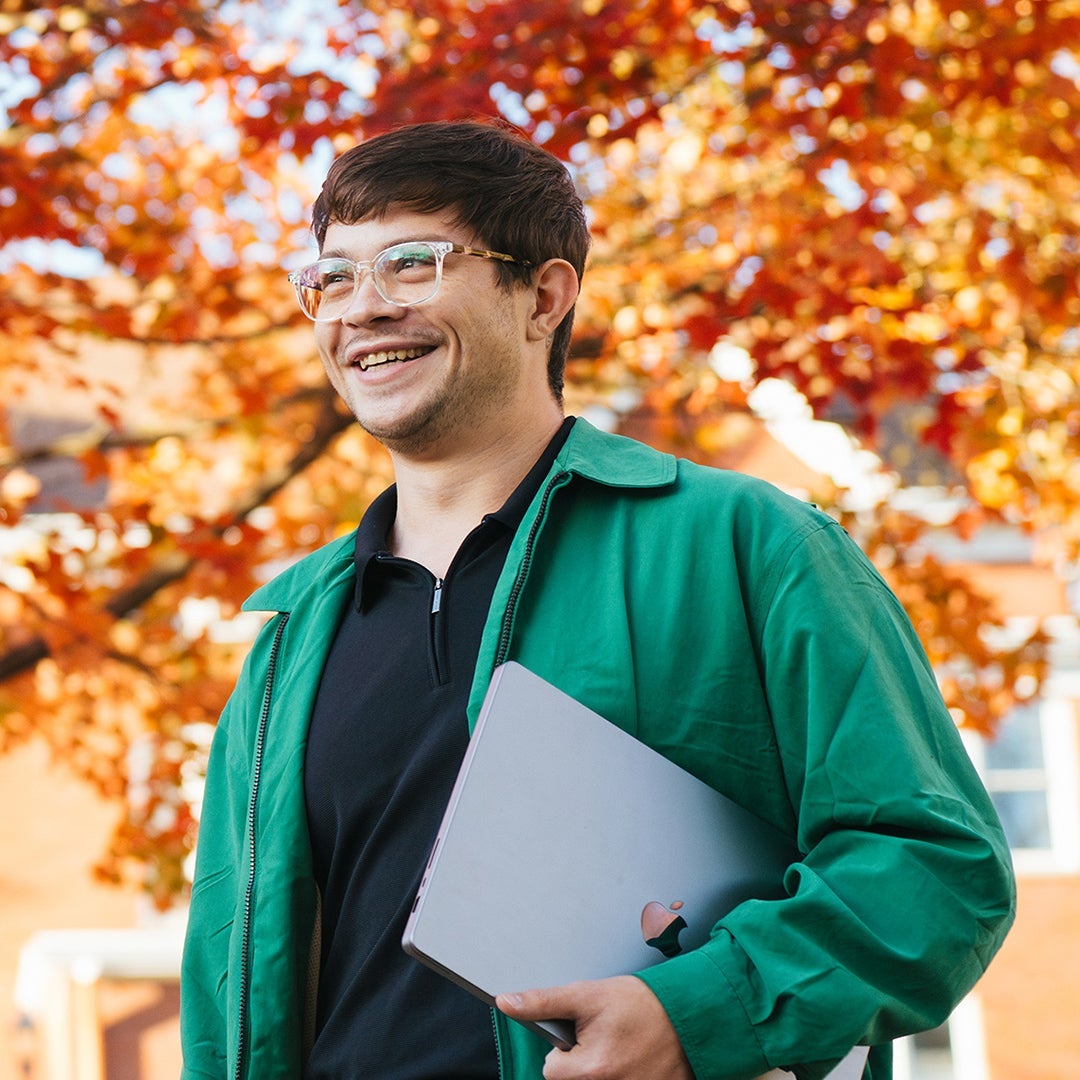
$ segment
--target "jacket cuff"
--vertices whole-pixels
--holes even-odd
[[[712,961],[705,950],[697,949],[635,973],[659,999],[675,1029],[697,1080],[728,1080],[732,1077],[759,1076],[770,1068],[747,1013],[723,971]]]

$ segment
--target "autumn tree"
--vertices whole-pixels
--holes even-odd
[[[85,0],[81,5],[0,0],[0,467],[0,734],[6,742],[37,731],[80,771],[128,806],[102,871],[117,876],[135,866],[160,903],[182,891],[201,756],[245,646],[245,627],[227,632],[245,594],[275,569],[352,526],[388,477],[387,459],[345,416],[327,387],[282,270],[305,260],[307,209],[334,152],[402,121],[500,115],[567,160],[585,193],[596,239],[570,363],[574,409],[599,408],[660,444],[708,461],[764,381],[782,378],[885,458],[884,472],[917,481],[910,462],[932,462],[956,509],[946,526],[968,532],[994,520],[1031,533],[1067,568],[1080,540],[1077,372],[1080,62],[1079,0],[911,0],[790,4],[769,0],[425,0],[324,3]],[[1000,621],[991,604],[926,553],[928,523],[888,498],[856,507],[841,492],[833,507],[888,574],[915,620],[958,720],[988,730],[1018,700],[1036,693],[1046,665],[1042,634],[1002,649],[988,634]],[[42,469],[74,462],[103,497],[67,507],[44,502]],[[44,438],[34,415],[71,415],[64,437]]]

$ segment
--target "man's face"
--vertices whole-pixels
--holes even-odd
[[[316,343],[329,378],[362,427],[393,451],[415,455],[452,452],[461,440],[498,421],[522,389],[529,290],[521,287],[508,291],[497,284],[497,267],[491,260],[450,253],[445,259],[441,284],[435,297],[408,308],[386,302],[376,291],[370,273],[365,273],[350,307],[339,320],[315,324]],[[471,245],[479,240],[454,223],[450,214],[428,214],[392,208],[385,217],[347,225],[333,222],[327,230],[321,255],[371,261],[385,247],[406,241],[443,240]]]

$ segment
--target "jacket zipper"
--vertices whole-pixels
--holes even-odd
[[[503,1064],[503,1059],[502,1048],[499,1036],[499,1030],[498,1021],[495,1008],[493,1006],[490,1011],[496,1049],[497,1069],[497,1076],[498,1080],[503,1080],[505,1074]]]
[[[255,816],[264,746],[277,660],[284,631],[289,618],[289,613],[282,613],[275,634],[270,653],[254,752],[251,791],[248,809],[248,826],[249,830],[248,849],[250,864],[243,905],[240,969],[240,987],[236,1060],[234,1074],[235,1080],[242,1080],[247,1046],[248,1002],[250,975],[249,957],[256,868],[256,839]]]
[[[516,606],[530,570],[536,540],[541,525],[546,517],[547,509],[553,492],[570,478],[571,474],[565,471],[560,471],[551,478],[543,494],[542,500],[527,537],[523,558],[510,593],[504,613],[494,661],[495,668],[505,661],[507,656]]]

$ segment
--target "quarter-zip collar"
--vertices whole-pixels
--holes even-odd
[[[373,600],[372,592],[377,590],[377,584],[373,583],[369,568],[374,559],[392,557],[386,543],[395,519],[397,507],[397,487],[393,484],[375,499],[365,513],[355,534],[356,598],[357,610],[364,611]],[[573,417],[567,417],[528,474],[499,508],[485,515],[481,524],[488,527],[500,526],[510,534],[516,529],[527,509],[535,491],[548,472],[556,453],[562,446],[575,421]],[[438,613],[437,601],[443,584],[440,577],[437,581],[432,613]],[[462,554],[460,550],[454,561],[455,565]],[[462,549],[470,542],[467,537]]]
[[[640,488],[662,487],[675,481],[677,468],[676,459],[630,439],[600,431],[580,416],[574,423],[555,460],[550,475],[566,473],[613,487]],[[254,592],[242,606],[245,611],[293,611],[305,595],[313,591],[322,592],[329,583],[338,582],[341,575],[352,575],[355,563],[356,531],[334,541],[303,561],[302,567],[294,565]]]

